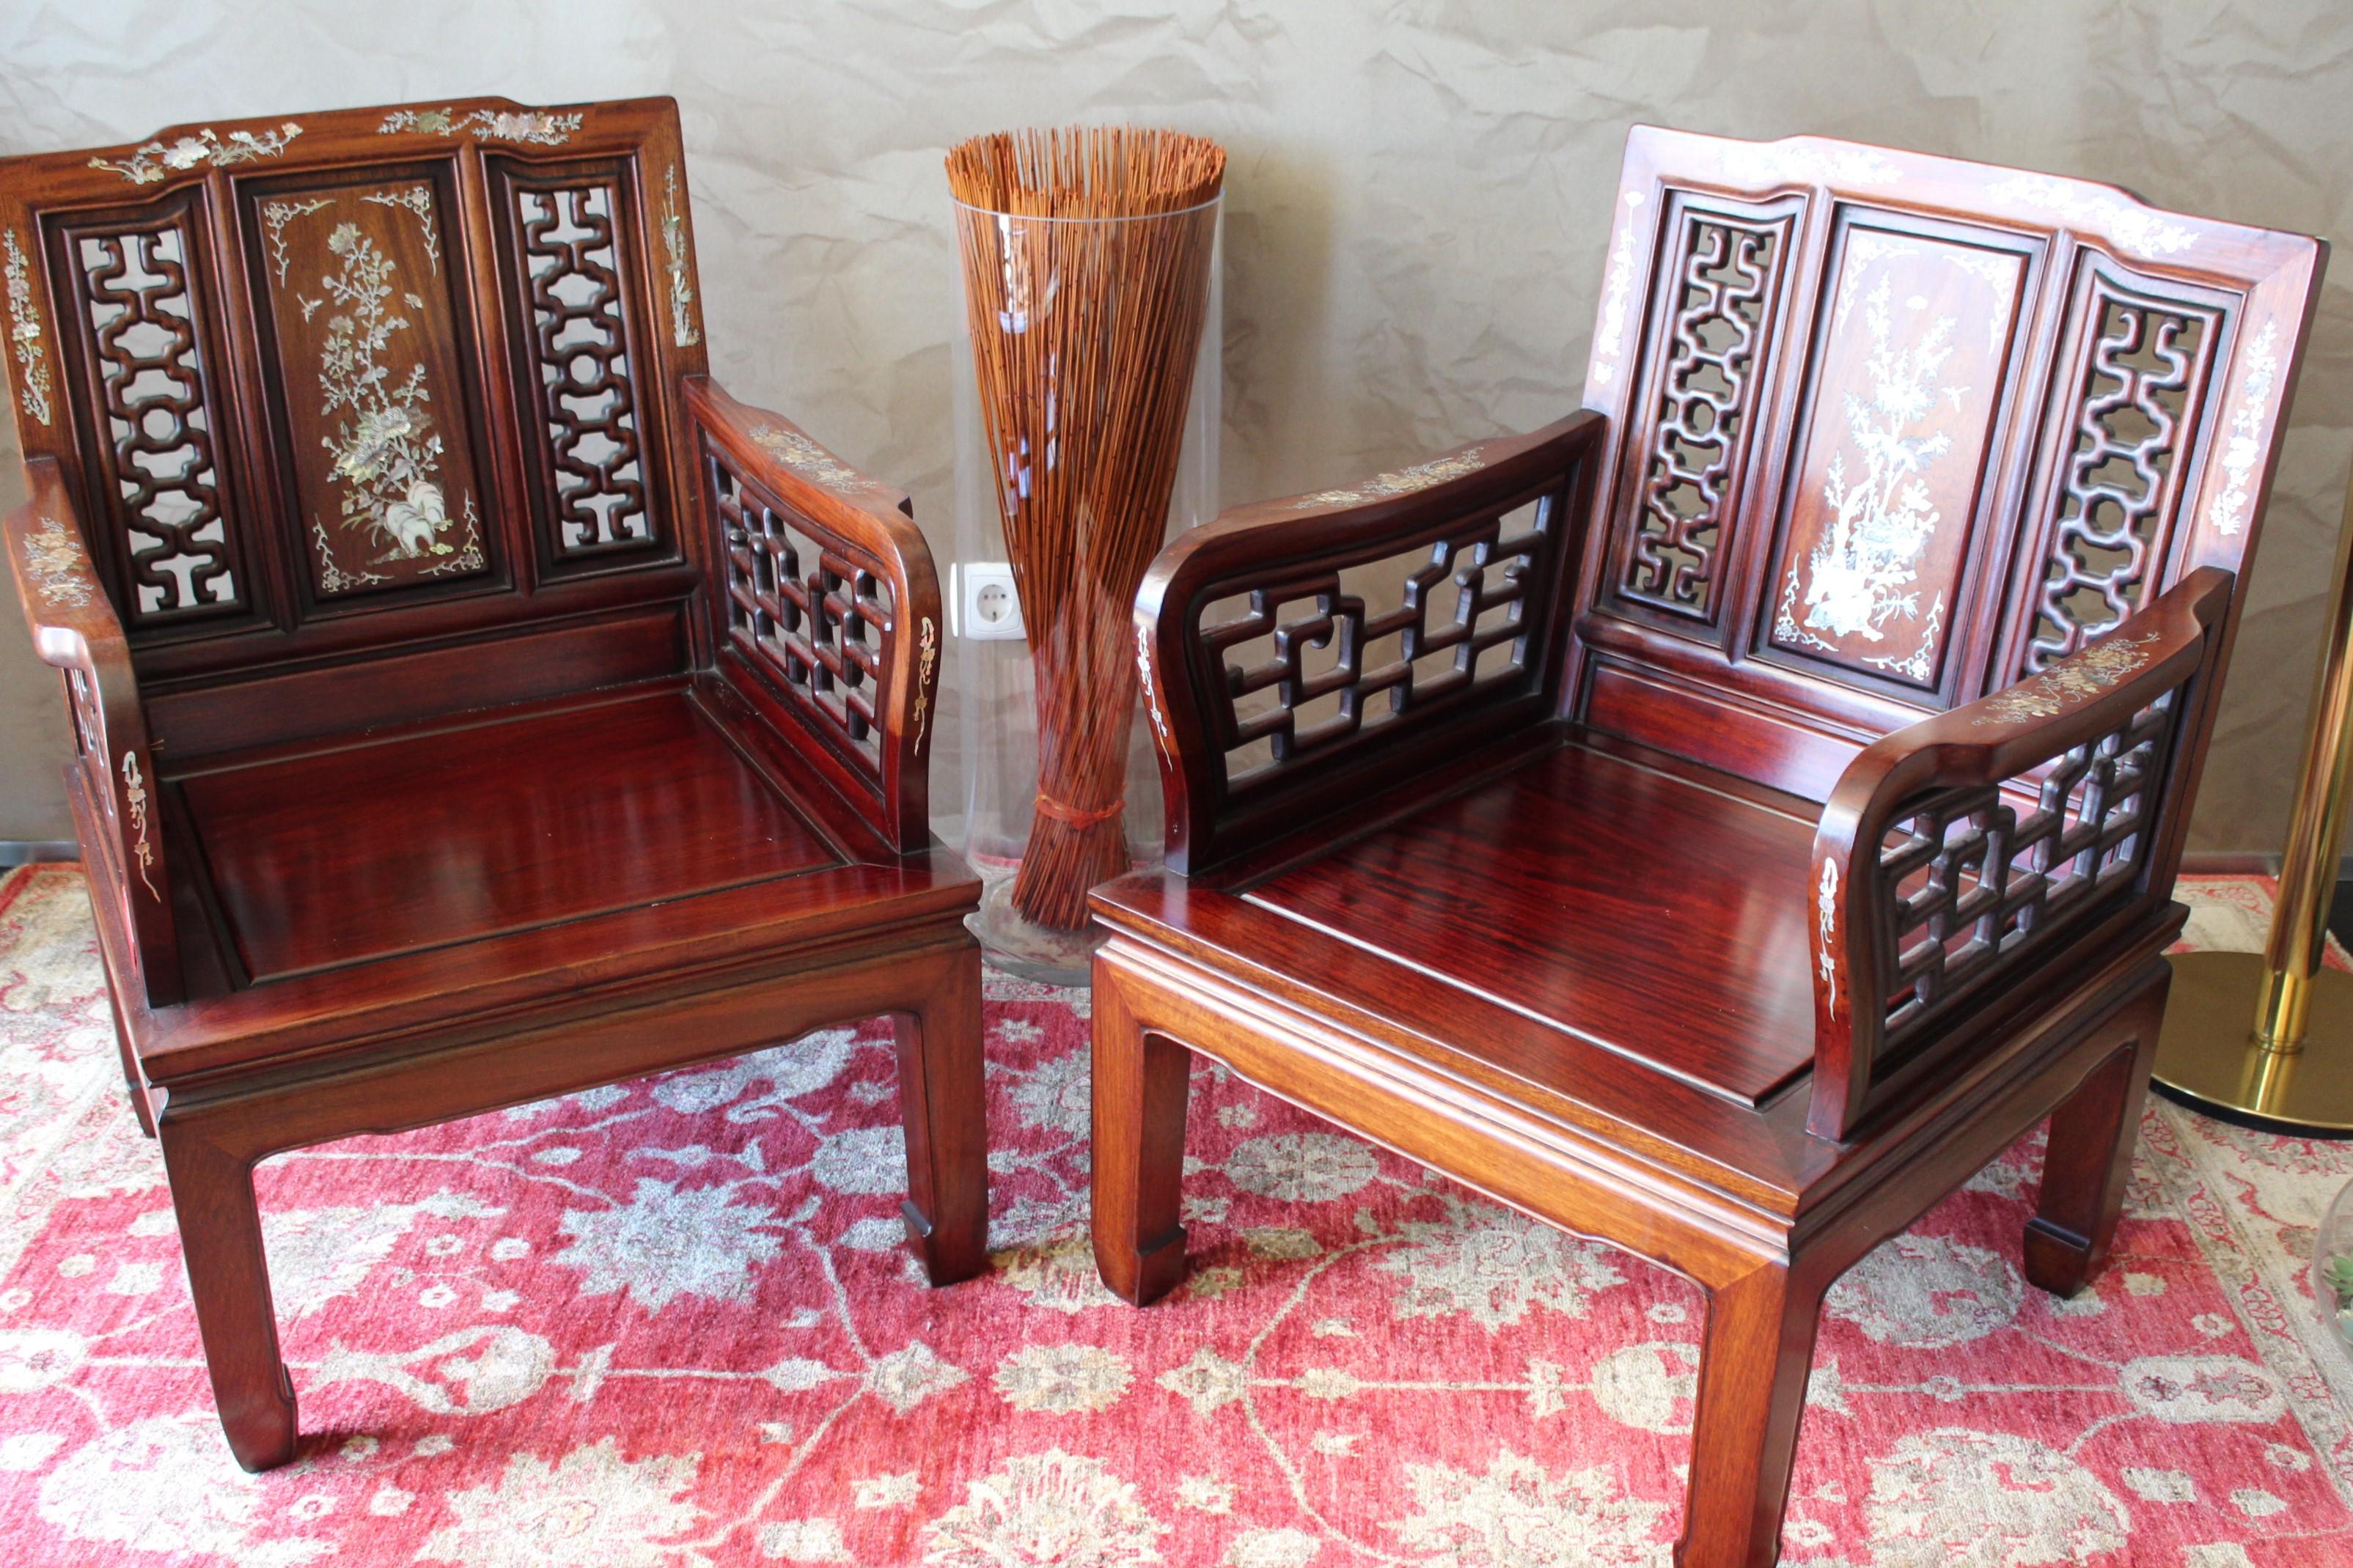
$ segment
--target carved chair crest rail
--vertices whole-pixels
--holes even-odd
[[[1141,1302],[1182,1276],[1177,1201],[1188,1050],[1560,1226],[1619,1244],[1690,1276],[1710,1293],[1682,1562],[1708,1568],[1773,1561],[1821,1290],[2047,1114],[2054,1123],[2026,1271],[2045,1289],[2074,1290],[2100,1266],[2115,1226],[2168,973],[2159,956],[2184,918],[2170,891],[2326,250],[2314,239],[2160,212],[2112,187],[1820,139],[1753,143],[1637,128],[1614,198],[1583,413],[1326,491],[1241,508],[1172,543],[1145,578],[1134,629],[1166,801],[1167,869],[1098,889],[1093,907],[1113,933],[1095,960],[1095,1250],[1106,1281]]]
[[[213,1382],[233,1448],[249,1468],[284,1462],[295,1449],[294,1399],[279,1358],[249,1173],[264,1154],[353,1132],[393,1131],[772,1043],[823,1024],[888,1013],[898,1024],[914,1244],[936,1282],[978,1268],[985,1219],[977,949],[961,925],[978,882],[927,834],[926,783],[942,621],[936,576],[903,495],[856,471],[782,416],[737,402],[710,381],[678,117],[668,99],[537,109],[472,100],[174,129],[139,146],[0,161],[0,317],[31,500],[5,521],[5,547],[39,656],[63,671],[77,752],[67,772],[134,1103],[163,1144]]]

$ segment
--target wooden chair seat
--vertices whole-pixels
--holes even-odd
[[[2157,212],[2113,188],[1811,138],[1760,145],[1637,128],[1614,198],[1583,412],[1339,487],[1243,507],[1171,542],[1145,578],[1134,629],[1166,801],[1166,866],[1095,889],[1108,937],[1092,959],[1093,1246],[1106,1284],[1142,1304],[1182,1279],[1187,1058],[1195,1054],[1539,1219],[1657,1261],[1705,1290],[1681,1568],[1768,1568],[1778,1542],[1822,1297],[1840,1275],[2048,1117],[2042,1186],[2021,1250],[2028,1281],[2067,1295],[2097,1274],[2116,1231],[2169,974],[2161,954],[2187,914],[2169,896],[2324,249],[2309,238]]]
[[[729,727],[721,693],[668,681],[339,738],[161,767],[166,851],[185,874],[175,890],[186,908],[188,998],[153,1018],[135,1041],[145,1079],[154,1084],[294,1054],[311,1059],[386,1033],[501,1005],[627,987],[689,964],[736,962],[820,945],[828,933],[938,917],[973,906],[978,879],[950,857],[902,857],[887,849],[829,791],[794,771],[786,754],[758,755],[759,733]],[[359,849],[384,821],[405,822],[416,852],[388,857]]]
[[[1237,946],[1252,946],[1256,921],[1296,921],[1394,965],[1380,992],[1485,1060],[1550,1090],[1575,1095],[1580,1082],[1616,1067],[1564,1047],[1581,1042],[1746,1106],[1758,1105],[1795,1082],[1811,1062],[1813,1003],[1802,892],[1820,806],[1676,758],[1581,738],[1507,765],[1502,773],[1229,894],[1244,907],[1229,928]],[[1656,934],[1752,905],[1757,918],[1735,923],[1739,937],[1698,968]],[[1462,1026],[1465,1000],[1484,1005],[1478,1029]]]
[[[936,1285],[986,1266],[987,1188],[978,946],[964,923],[981,885],[928,831],[928,773],[944,619],[935,572],[906,498],[710,381],[676,105],[664,99],[537,109],[480,99],[183,128],[139,146],[0,160],[0,305],[30,498],[0,530],[37,653],[61,671],[75,752],[66,770],[132,1105],[161,1144],[208,1372],[230,1448],[248,1469],[283,1464],[297,1452],[296,1395],[280,1352],[251,1168],[268,1155],[357,1133],[396,1131],[766,1047],[827,1026],[887,1017],[898,1047],[909,1247]]]

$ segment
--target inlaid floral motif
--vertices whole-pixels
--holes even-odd
[[[2232,412],[2221,462],[2226,482],[2209,507],[2209,521],[2223,536],[2236,536],[2245,525],[2254,474],[2261,462],[2264,423],[2279,366],[2275,350],[2276,322],[2267,321],[2247,346],[2247,371]]]
[[[30,580],[44,603],[79,608],[90,604],[91,591],[80,549],[70,531],[56,519],[43,515],[37,530],[27,533],[26,541],[26,569]]]
[[[32,292],[27,258],[15,230],[0,236],[0,247],[5,247],[5,258],[0,260],[0,275],[4,275],[9,316],[8,333],[16,365],[16,379],[21,405],[27,415],[45,426],[52,422],[50,374],[44,344],[44,323]]]
[[[425,407],[432,398],[424,363],[413,363],[396,381],[390,350],[412,323],[394,308],[396,265],[355,223],[343,222],[331,232],[326,247],[341,264],[319,281],[337,313],[330,318],[318,365],[325,416],[347,416],[322,443],[333,458],[333,475],[347,487],[340,521],[342,531],[368,541],[371,564],[398,560],[433,560],[427,571],[476,571],[482,563],[478,521],[470,495],[456,519],[449,515],[438,476],[444,444]],[[421,310],[425,301],[413,292],[400,293],[411,310]],[[355,578],[344,569],[338,574],[346,583]]]
[[[141,879],[152,898],[161,899],[150,874],[154,860],[148,833],[148,808],[149,794],[135,752],[126,750],[121,760],[121,770],[124,784],[125,805],[133,837],[132,853]]]
[[[764,424],[752,429],[751,438],[755,445],[798,475],[826,488],[837,490],[853,490],[870,488],[871,482],[856,470],[839,461],[807,436]]]
[[[1349,505],[1411,494],[1482,469],[1486,465],[1483,454],[1474,450],[1387,472],[1350,488],[1325,490],[1304,496],[1293,503],[1294,510]]]
[[[134,184],[157,184],[172,174],[206,164],[216,167],[228,167],[261,158],[277,158],[302,131],[299,123],[290,121],[273,132],[232,131],[225,139],[209,127],[167,144],[159,140],[139,146],[129,159],[118,162],[93,155],[89,166],[116,172]]]
[[[1849,442],[1862,460],[1861,473],[1850,475],[1845,449],[1831,458],[1822,496],[1832,515],[1807,561],[1792,567],[1786,583],[1775,631],[1782,640],[1837,652],[1837,638],[1859,636],[1871,642],[1883,641],[1890,621],[1919,616],[1915,583],[1922,553],[1942,521],[1923,476],[1951,446],[1947,434],[1905,435],[1931,414],[1945,391],[1937,377],[1951,350],[1952,317],[1938,317],[1925,332],[1894,342],[1888,280],[1883,277],[1864,300],[1864,319],[1873,349],[1864,367],[1873,387],[1868,400],[1850,390],[1842,401]]]
[[[291,263],[286,239],[286,226],[299,217],[316,212],[332,205],[327,197],[270,200],[260,206],[260,214],[266,247],[279,282],[281,286],[287,281]]]
[[[414,133],[447,137],[468,132],[480,140],[554,146],[563,144],[581,127],[583,115],[477,109],[460,115],[453,106],[437,110],[401,110],[389,112],[378,128],[378,134]]]
[[[933,679],[937,661],[938,648],[935,626],[932,617],[924,616],[921,623],[918,642],[919,663],[913,705],[914,745],[920,752],[927,729],[933,687]]]
[[[1135,626],[1135,637],[1142,695],[1151,723],[1164,748],[1173,751],[1174,742],[1157,697],[1149,634],[1142,625]]]
[[[2003,690],[1980,706],[1972,722],[1979,724],[2005,723],[2053,717],[2076,701],[2099,695],[2144,666],[2157,637],[2149,632],[2135,637],[2108,637],[2037,675]]]
[[[1826,1007],[1833,1017],[1837,1013],[1836,957],[1837,903],[1840,882],[1839,864],[1834,858],[1825,857],[1816,895],[1819,944],[1818,969],[1827,989]]]
[[[414,216],[419,222],[430,268],[438,276],[439,252],[436,215],[431,187],[419,184],[397,189],[364,194],[360,199],[370,204],[406,210]]]
[[[1628,212],[1620,216],[1619,236],[1609,261],[1602,300],[1600,320],[1594,348],[1593,378],[1598,384],[1606,385],[1614,378],[1624,346],[1625,330],[1639,239],[1639,209],[1645,200],[1643,192],[1630,189],[1622,193],[1621,200]]]
[[[2019,174],[1997,184],[1987,193],[1990,199],[2036,209],[2069,226],[2102,233],[2126,249],[2147,255],[2171,255],[2194,247],[2198,237],[2192,229],[2111,195],[2049,176]]]
[[[679,348],[691,347],[702,341],[695,317],[695,294],[691,282],[691,260],[676,168],[673,164],[665,170],[665,192],[661,232],[667,258],[666,265],[674,342]]]

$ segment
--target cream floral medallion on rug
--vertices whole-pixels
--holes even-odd
[[[236,1470],[213,1418],[159,1158],[124,1104],[81,879],[72,868],[39,868],[0,886],[0,1563],[41,1565],[397,1563],[634,1568],[767,1563],[1022,1568],[1663,1565],[1678,1526],[1702,1300],[1685,1281],[1535,1225],[1206,1068],[1197,1076],[1187,1163],[1193,1272],[1166,1304],[1138,1313],[1099,1289],[1084,1240],[1088,1127],[1085,996],[991,978],[988,1007],[996,1268],[944,1293],[923,1289],[898,1246],[902,1159],[890,1044],[881,1026],[829,1030],[762,1054],[397,1137],[357,1139],[272,1160],[259,1176],[278,1301],[307,1437],[298,1463],[258,1479]],[[2115,1260],[2092,1295],[2061,1303],[2023,1284],[2018,1258],[2041,1156],[2038,1133],[1850,1274],[1830,1296],[1793,1488],[1784,1561],[1820,1568],[2313,1567],[2353,1563],[2353,1365],[2323,1337],[2301,1273],[2314,1224],[2353,1169],[2353,1150],[2242,1132],[2164,1107],[2151,1110]],[[2253,879],[2193,882],[2200,942],[2253,946],[2268,891]]]

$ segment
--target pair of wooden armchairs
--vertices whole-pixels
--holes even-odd
[[[1139,599],[1136,647],[1166,780],[1168,868],[1096,892],[1094,1245],[1106,1280],[1141,1303],[1182,1275],[1178,1195],[1189,1051],[1548,1221],[1661,1261],[1708,1292],[1683,1563],[1759,1565],[1773,1557],[1820,1297],[1833,1279],[2048,1114],[2055,1120],[2027,1273],[2068,1292],[2099,1267],[2117,1215],[2180,909],[2168,897],[2321,265],[2316,241],[2157,213],[2111,188],[1811,139],[1764,145],[1638,130],[1616,198],[1584,414],[1336,490],[1241,510],[1171,547]],[[666,100],[541,110],[474,100],[174,132],[140,148],[0,164],[8,363],[33,492],[5,541],[41,656],[65,670],[78,753],[67,772],[133,1099],[162,1143],[220,1415],[240,1463],[280,1464],[296,1444],[249,1173],[271,1152],[462,1116],[888,1013],[898,1022],[913,1242],[935,1284],[978,1270],[987,1221],[975,878],[927,836],[925,786],[942,625],[934,572],[902,498],[708,382],[675,110]]]

